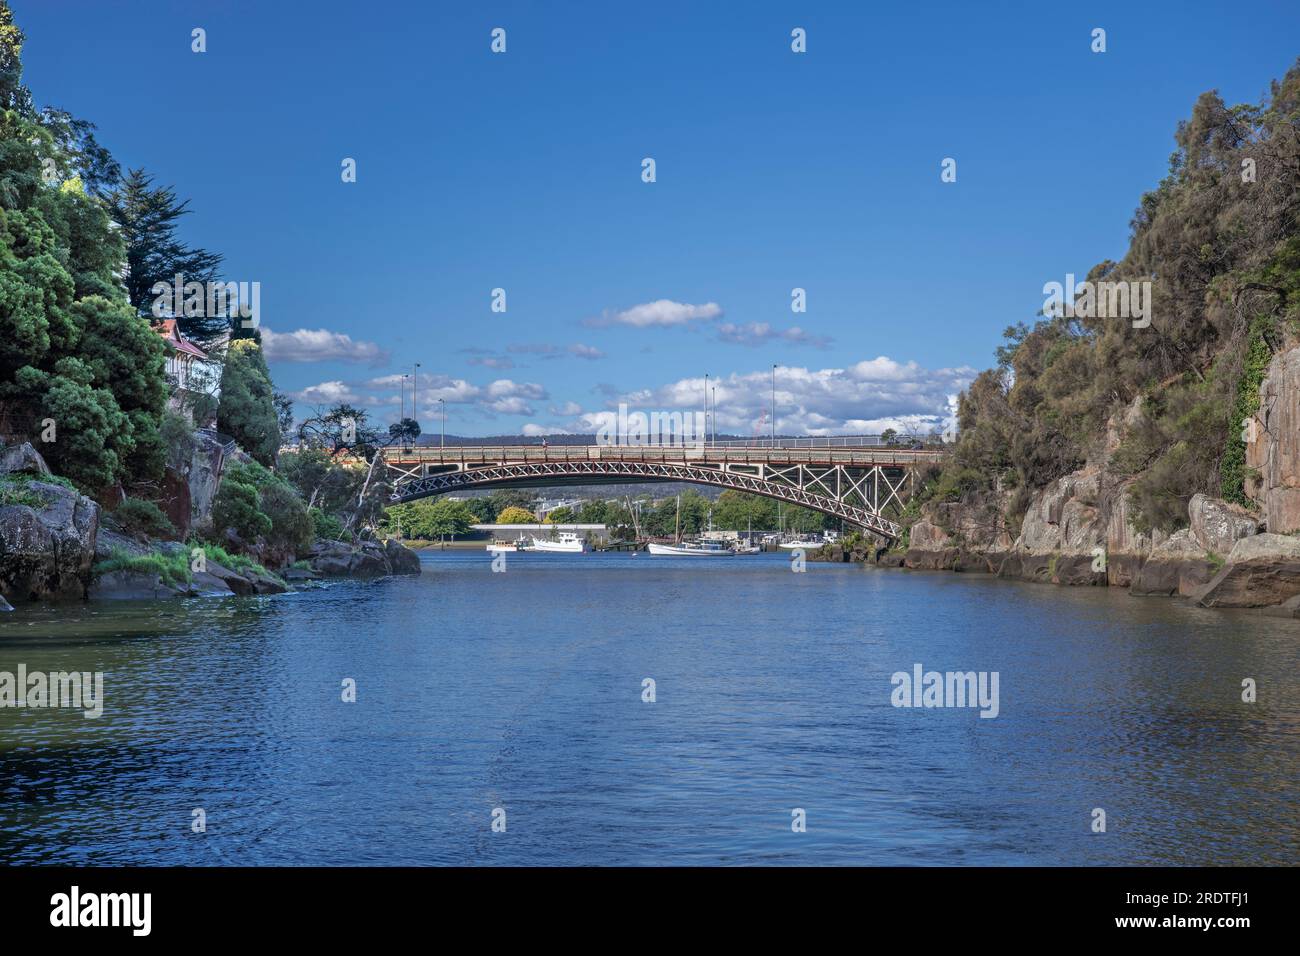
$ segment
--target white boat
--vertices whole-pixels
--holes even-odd
[[[649,542],[648,547],[649,554],[664,556],[682,556],[703,557],[732,556],[735,552],[719,542],[708,542],[686,543],[670,545]]]
[[[531,544],[524,546],[523,550],[530,551],[568,553],[583,553],[585,549],[585,542],[580,536],[573,532],[560,532],[555,540],[533,537]]]
[[[757,545],[747,544],[737,541],[732,548],[733,553],[738,555],[749,554],[756,554],[761,552],[761,547]]]
[[[514,552],[518,551],[518,546],[516,542],[504,541],[491,541],[486,546],[487,552]]]
[[[821,547],[821,542],[817,541],[794,541],[779,544],[779,548],[792,550],[796,549],[809,550],[815,550]]]

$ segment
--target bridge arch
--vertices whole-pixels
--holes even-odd
[[[772,473],[763,468],[744,470],[716,463],[619,460],[578,460],[486,463],[455,470],[398,478],[391,499],[395,505],[455,491],[489,487],[646,482],[684,482],[747,492],[802,506],[844,520],[893,541],[903,534],[900,526],[873,509],[852,502],[853,493],[835,494],[824,475],[813,475],[807,480],[791,478],[779,470]],[[890,484],[891,497],[900,501],[897,486]],[[837,475],[836,488],[843,489]]]

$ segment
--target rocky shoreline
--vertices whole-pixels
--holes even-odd
[[[1132,481],[1112,465],[1112,455],[1143,414],[1141,399],[1110,419],[1105,437],[1083,466],[1035,492],[1017,526],[1010,514],[1013,495],[1010,489],[966,493],[957,501],[929,501],[909,529],[905,547],[885,551],[863,541],[853,549],[832,545],[811,556],[819,560],[872,562],[885,567],[992,574],[1002,578],[1067,586],[1126,587],[1131,595],[1182,597],[1206,608],[1258,608],[1283,617],[1300,617],[1300,346],[1275,354],[1260,389],[1261,402],[1251,427],[1258,438],[1247,447],[1247,492],[1252,509],[1203,494],[1192,495],[1187,505],[1186,526],[1171,533],[1135,528],[1126,494]]]
[[[0,505],[0,611],[13,610],[13,604],[78,600],[156,599],[170,597],[214,597],[277,594],[327,578],[365,578],[420,573],[419,555],[395,541],[364,540],[354,543],[317,539],[303,560],[274,572],[238,555],[230,567],[181,542],[130,536],[108,526],[97,503],[52,475],[41,456],[29,443],[0,448],[0,476],[9,494]],[[147,566],[155,560],[189,567],[185,580]],[[96,567],[111,569],[96,574]]]

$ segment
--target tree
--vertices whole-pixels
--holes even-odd
[[[533,513],[517,506],[509,506],[502,510],[499,514],[496,520],[496,524],[533,524],[537,523],[537,519]]]
[[[498,511],[490,497],[472,497],[465,502],[467,506],[475,518],[475,523],[482,524],[487,524],[495,522]]]
[[[389,439],[392,444],[411,445],[417,441],[421,433],[421,427],[417,420],[408,417],[389,426]]]
[[[271,380],[260,346],[251,339],[243,339],[230,343],[221,380],[221,394],[217,420],[218,430],[231,436],[259,463],[269,466],[274,463],[281,440]]]
[[[531,512],[536,506],[539,500],[536,492],[526,489],[500,489],[492,493],[490,497],[493,505],[499,513],[509,507],[515,507]]]
[[[287,395],[277,391],[273,391],[273,404],[276,411],[279,428],[282,437],[286,437],[292,434],[295,418],[292,399]]]
[[[314,415],[301,422],[298,428],[299,442],[309,447],[324,449],[334,457],[345,450],[369,460],[380,443],[380,432],[371,425],[367,412],[342,402],[326,411],[318,407]]]
[[[888,428],[883,430],[880,437],[883,444],[889,446],[893,446],[897,443],[898,435],[897,430],[890,428]]]
[[[206,284],[216,280],[223,256],[187,245],[176,236],[180,218],[190,212],[188,200],[180,201],[173,187],[153,186],[154,179],[142,169],[131,169],[106,199],[114,219],[120,226],[126,245],[128,272],[126,286],[129,302],[142,315],[149,315],[157,295],[152,289],[159,281],[172,288],[177,275],[182,276],[182,283],[195,282]],[[205,345],[228,331],[231,324],[229,316],[202,315],[186,317],[176,302],[172,310],[182,334]]]
[[[574,523],[576,519],[575,511],[570,506],[560,506],[548,513],[544,522],[551,524],[563,524]]]

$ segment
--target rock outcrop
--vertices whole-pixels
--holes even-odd
[[[1154,549],[1138,571],[1131,584],[1130,593],[1137,595],[1193,595],[1209,581],[1217,569],[1205,550],[1186,528],[1177,532]]]
[[[1267,531],[1274,534],[1287,534],[1300,530],[1300,348],[1293,348],[1275,355],[1260,386],[1260,408],[1254,420],[1254,440],[1247,443],[1246,460],[1248,475],[1246,482],[1246,494],[1260,504]]]
[[[1267,607],[1281,605],[1300,594],[1300,537],[1265,533],[1241,539],[1234,546],[1225,564],[1200,593],[1199,602],[1203,607]]]
[[[30,444],[4,448],[0,463],[0,475],[10,487],[19,488],[33,503],[0,506],[0,592],[10,601],[52,600],[84,597],[90,582],[100,510],[94,502],[65,485],[43,479],[51,474],[42,457]]]
[[[419,555],[397,542],[390,540],[383,542],[368,540],[354,546],[345,542],[321,540],[315,542],[308,557],[312,570],[321,576],[330,577],[346,576],[367,578],[399,574],[420,574]]]
[[[1259,520],[1238,506],[1201,494],[1195,494],[1189,502],[1190,538],[1204,551],[1221,556],[1229,555],[1238,540],[1257,534]]]

